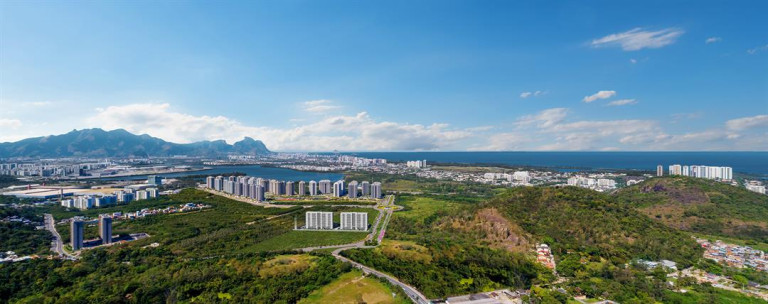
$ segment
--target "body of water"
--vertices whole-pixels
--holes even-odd
[[[156,174],[163,177],[169,178],[193,175],[210,175],[214,176],[221,175],[225,176],[234,172],[242,172],[249,176],[258,177],[269,179],[300,181],[308,181],[313,180],[317,181],[327,179],[333,181],[343,179],[343,174],[335,173],[304,172],[290,169],[269,167],[264,167],[256,165],[244,165],[240,166],[216,166],[206,170],[178,173]],[[146,180],[149,175],[137,175],[131,176],[103,178],[102,180]]]
[[[655,171],[658,164],[663,165],[666,173],[669,165],[675,164],[690,165],[731,166],[736,173],[745,173],[753,175],[768,176],[768,152],[360,152],[347,154],[370,158],[382,158],[393,161],[421,160],[425,159],[429,162],[470,164],[497,164],[513,166],[523,166],[544,167],[556,169],[629,169]]]

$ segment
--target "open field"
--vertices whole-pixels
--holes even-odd
[[[393,291],[391,287],[375,278],[364,276],[361,271],[356,269],[344,274],[329,284],[313,292],[306,298],[298,302],[302,304],[327,303],[378,303],[383,304],[392,303],[403,304],[411,302],[398,293],[393,298]]]
[[[261,242],[250,248],[255,251],[273,251],[290,250],[308,247],[338,245],[352,243],[363,240],[367,234],[366,232],[349,232],[327,231],[288,231],[288,232]]]
[[[425,197],[401,195],[397,197],[395,204],[400,205],[405,207],[405,210],[394,213],[393,216],[400,217],[418,219],[422,219],[432,215],[440,211],[444,211],[448,212],[456,210],[460,208],[461,204],[440,199]]]

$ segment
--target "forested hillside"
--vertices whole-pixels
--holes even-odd
[[[617,192],[616,196],[620,203],[630,206],[637,207],[642,213],[655,220],[673,228],[704,234],[732,237],[763,242],[768,242],[768,196],[748,191],[742,187],[738,187],[710,180],[686,177],[664,177],[653,178],[639,184],[628,187]]]
[[[665,286],[662,279],[646,277],[644,270],[626,266],[638,259],[658,260],[667,259],[678,262],[681,267],[693,265],[700,258],[702,250],[688,235],[652,221],[632,208],[616,201],[615,197],[582,188],[522,187],[509,190],[484,203],[461,203],[461,199],[454,202],[439,198],[400,196],[398,203],[407,207],[393,219],[388,230],[388,238],[396,239],[374,249],[360,249],[345,251],[346,255],[360,262],[393,274],[402,280],[412,284],[429,297],[442,297],[502,287],[527,288],[533,285],[551,283],[554,278],[550,271],[537,264],[530,265],[533,246],[539,242],[550,243],[558,263],[557,272],[570,279],[566,285],[574,292],[623,301],[666,300]],[[537,299],[549,298],[556,295],[536,294]]]

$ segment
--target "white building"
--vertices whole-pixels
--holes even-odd
[[[371,197],[374,198],[380,198],[382,197],[382,193],[381,184],[380,182],[373,182],[375,183],[371,184]]]
[[[368,226],[368,214],[365,212],[342,212],[340,216],[341,222],[341,230],[358,230],[363,231],[367,230]]]
[[[305,228],[308,229],[328,230],[333,229],[333,212],[326,212],[310,211],[305,213]]]

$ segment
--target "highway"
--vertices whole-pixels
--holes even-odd
[[[65,256],[71,259],[77,259],[77,257],[66,252],[63,248],[63,242],[60,235],[57,231],[55,227],[55,220],[51,214],[44,214],[44,222],[46,229],[50,231],[54,238],[51,244],[51,250],[56,253],[61,257]]]

